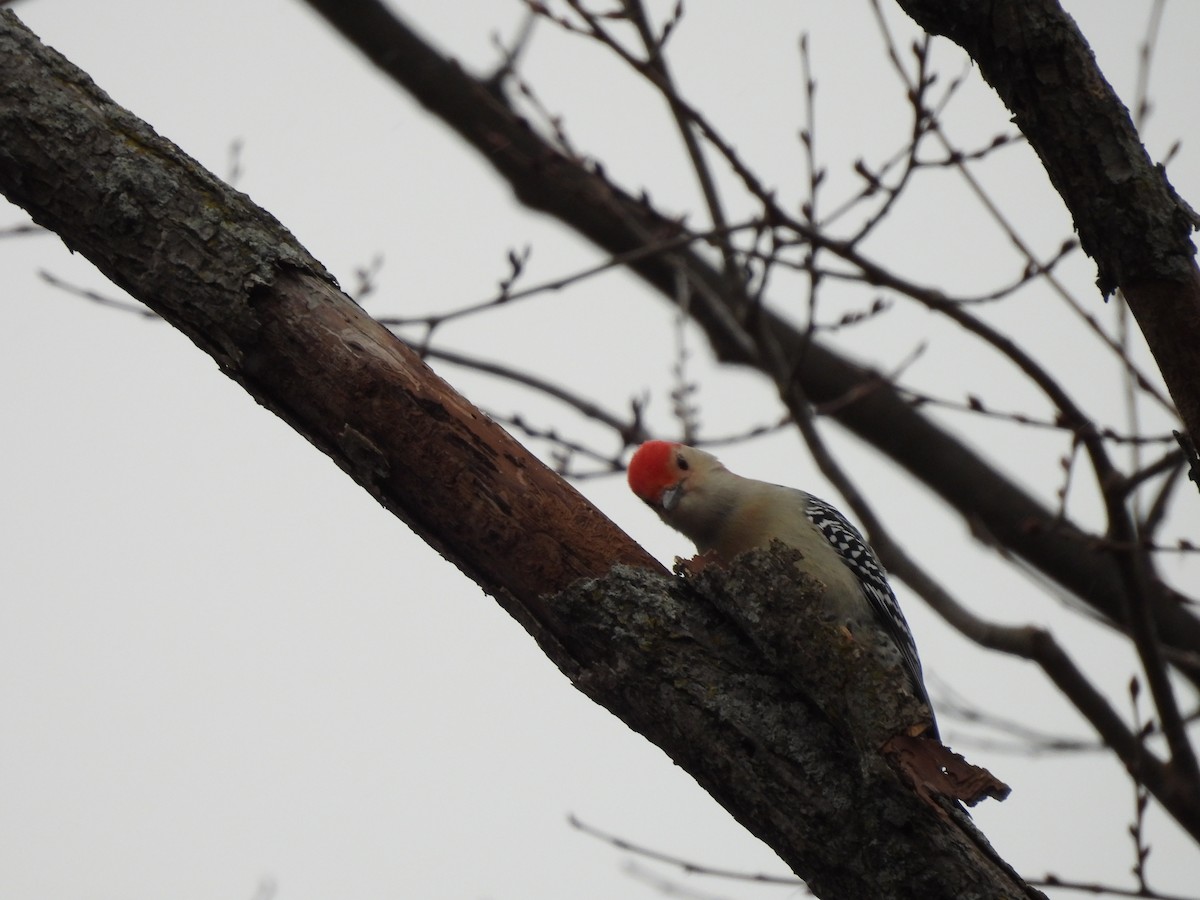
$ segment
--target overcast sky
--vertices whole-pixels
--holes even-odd
[[[656,879],[671,878],[708,897],[796,897],[797,889],[705,880],[632,857],[568,827],[568,815],[647,846],[713,866],[782,875],[788,870],[652,745],[575,691],[499,607],[168,326],[81,301],[46,285],[39,272],[118,296],[86,262],[46,235],[0,239],[6,299],[0,350],[4,543],[0,572],[0,897],[16,900],[244,900],[264,891],[287,900],[396,897],[559,898],[659,898]],[[549,221],[522,211],[491,171],[298,2],[23,0],[15,12],[112,96],[223,178],[239,143],[237,186],[276,216],[349,288],[357,269],[383,259],[369,311],[413,315],[485,300],[507,273],[508,250],[532,247],[529,282],[567,274],[602,257]],[[907,111],[865,3],[761,0],[751,5],[694,3],[672,46],[679,84],[774,184],[800,197],[805,163],[795,135],[805,119],[796,40],[807,30],[818,80],[818,150],[830,167],[831,204],[854,183],[848,166],[857,156],[879,159],[903,140]],[[667,436],[674,316],[633,279],[617,273],[438,332],[448,347],[529,365],[616,408],[648,390],[651,422]],[[944,719],[949,742],[1014,786],[1009,801],[982,805],[974,816],[998,850],[1022,872],[1130,884],[1132,786],[1102,753],[1030,759],[971,741],[978,732]],[[596,48],[539,27],[523,69],[549,109],[564,112],[573,141],[626,187],[702,222],[682,150],[660,102]],[[982,616],[1051,626],[1117,704],[1136,666],[1127,648],[972,543],[961,523],[831,425],[828,436],[900,538]],[[946,179],[926,204],[905,210],[869,250],[924,282],[953,289],[1003,284],[1016,258],[992,225],[981,224],[964,186]],[[996,714],[1085,739],[1091,732],[1029,666],[977,652],[900,587],[937,702],[954,692]],[[1005,408],[1041,410],[1029,389],[943,324],[910,310],[846,337],[848,350],[887,368],[926,346],[911,381],[941,394],[976,391]],[[1144,136],[1156,157],[1182,139],[1170,177],[1194,206],[1200,201],[1200,135],[1195,114],[1195,50],[1200,4],[1169,3],[1151,84],[1156,109]],[[1028,346],[1063,363],[1060,374],[1097,414],[1114,415],[1119,389],[1071,317],[1037,297],[1011,311]],[[427,36],[480,72],[495,64],[492,34],[513,35],[521,6],[508,0],[396,3]],[[1078,0],[1069,4],[1117,91],[1131,104],[1149,2]],[[1014,146],[986,175],[1029,238],[1049,256],[1071,228],[1030,151]],[[716,371],[699,339],[688,336],[708,434],[729,433],[780,414],[761,378]],[[979,425],[976,443],[1051,503],[1063,439],[999,425]],[[944,79],[967,79],[947,121],[968,148],[1008,129],[1006,114],[952,45],[935,50]],[[438,370],[485,409],[604,440],[552,403],[459,369]],[[792,433],[725,453],[735,470],[829,494]],[[662,560],[689,549],[611,478],[582,482],[583,492]],[[1151,884],[1196,893],[1200,853],[1150,804]],[[1062,273],[1100,316],[1093,269],[1080,257]],[[1196,594],[1200,567],[1187,559],[1169,567],[1175,582]],[[1175,515],[1194,540],[1199,520],[1193,495]],[[890,20],[905,47],[915,33],[897,13]],[[4,208],[0,228],[28,221],[20,209]],[[1081,488],[1076,513],[1086,521],[1092,502]]]

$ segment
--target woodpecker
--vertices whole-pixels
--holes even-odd
[[[642,444],[631,459],[627,474],[630,489],[653,509],[664,522],[693,541],[701,555],[714,556],[719,563],[727,563],[740,554],[777,539],[803,553],[803,569],[826,586],[826,599],[838,616],[853,626],[872,628],[881,633],[903,669],[916,697],[930,709],[932,737],[938,734],[914,640],[876,555],[858,531],[832,505],[803,491],[743,477],[729,471],[717,458],[707,452],[678,443],[654,440]]]

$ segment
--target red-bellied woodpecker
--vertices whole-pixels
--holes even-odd
[[[714,556],[725,564],[744,551],[767,546],[775,539],[802,552],[802,568],[826,587],[825,599],[834,615],[853,631],[868,627],[880,632],[907,676],[916,697],[929,706],[933,737],[937,732],[914,640],[876,555],[857,530],[834,507],[804,491],[737,476],[710,454],[678,443],[651,440],[637,449],[628,467],[629,487],[669,525],[693,541],[701,554]]]

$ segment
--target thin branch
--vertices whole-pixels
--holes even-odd
[[[969,395],[964,402],[923,392],[902,384],[896,384],[896,390],[912,401],[914,405],[928,405],[943,409],[1007,421],[1020,426],[1056,431],[1074,431],[1069,425],[1060,419],[1055,420],[1036,418],[1025,413],[994,409],[977,395]],[[1117,433],[1107,428],[1102,428],[1098,431],[1102,439],[1119,444],[1166,444],[1174,439],[1168,435],[1137,435]],[[1179,463],[1182,457],[1176,449],[1143,471],[1125,479],[1123,487],[1127,492],[1138,486],[1142,480],[1153,477],[1170,468],[1169,460]]]
[[[717,868],[704,864],[695,863],[673,855],[651,849],[603,831],[585,823],[572,814],[568,818],[569,825],[579,831],[609,844],[617,849],[633,853],[644,858],[666,863],[676,867],[688,874],[697,874],[746,882],[785,885],[791,887],[802,887],[804,883],[794,876],[773,876],[760,873],[747,873],[735,870]]]
[[[1146,543],[1154,542],[1154,535],[1165,519],[1169,501],[1177,486],[1181,484],[1184,470],[1182,452],[1175,455],[1175,465],[1168,469],[1168,474],[1146,513],[1138,524],[1139,533]],[[1157,463],[1147,467],[1146,472],[1157,469],[1170,458],[1171,453]]]
[[[697,439],[695,446],[706,447],[719,447],[744,444],[752,439],[779,432],[792,424],[791,414],[784,414],[772,423],[755,426],[739,432],[701,439]]]
[[[1095,318],[1086,313],[1081,305],[1052,273],[1052,265],[1042,263],[967,166],[944,131],[937,116],[929,119],[929,132],[936,136],[949,155],[954,166],[984,209],[1003,232],[1012,245],[1026,258],[1026,271],[1037,271],[1062,300],[1067,304],[1119,359],[1131,379],[1165,409],[1174,414],[1174,406],[1137,367],[1121,342],[1110,337],[1097,324]],[[878,0],[872,0],[872,8],[897,74],[906,84],[910,95],[914,95],[919,88],[909,80],[895,48],[895,41],[887,27]]]
[[[1029,884],[1034,887],[1044,887],[1059,890],[1069,890],[1096,895],[1107,895],[1119,897],[1138,898],[1142,900],[1198,900],[1200,895],[1188,895],[1168,894],[1155,891],[1143,891],[1139,889],[1122,888],[1098,883],[1062,879],[1052,874],[1048,874],[1040,880],[1029,880]]]
[[[519,199],[531,208],[554,215],[611,253],[624,253],[642,243],[678,233],[678,223],[571,157],[564,156],[457,64],[437,52],[377,1],[359,0],[352,4],[307,0],[371,60],[459,134],[512,185]],[[838,421],[914,474],[970,522],[983,521],[1005,547],[1109,617],[1119,618],[1124,589],[1111,562],[1077,550],[1068,535],[1032,534],[1026,523],[1046,521],[1048,510],[969,447],[903,404],[885,387],[838,412]],[[676,269],[684,267],[694,288],[693,312],[720,361],[758,367],[758,351],[740,326],[748,310],[727,302],[720,289],[721,277],[701,255],[682,249],[631,265],[634,272],[665,297],[674,297]],[[823,345],[813,345],[813,364],[803,374],[812,396],[822,400],[848,392],[870,374]],[[1186,651],[1197,639],[1200,620],[1178,605],[1182,595],[1167,588],[1169,596],[1154,612],[1170,625],[1166,636],[1176,651]],[[785,213],[719,135],[712,135],[733,172],[763,204],[767,228],[793,227]],[[789,322],[760,303],[761,317],[791,345],[801,337]]]
[[[23,223],[5,227],[0,227],[0,239],[10,237],[14,237],[35,234],[48,234],[49,232],[41,226],[31,222],[32,223]]]
[[[924,101],[925,93],[934,81],[927,76],[928,54],[930,39],[926,34],[916,48],[916,54],[918,70],[916,86],[912,85],[904,75],[903,66],[888,35],[889,57],[901,75],[907,89],[907,96],[913,115],[911,130],[906,148],[902,152],[904,164],[898,182],[887,188],[884,201],[874,213],[866,218],[856,233],[847,240],[851,246],[857,245],[873,231],[889,214],[910,182],[917,167],[917,155],[922,140],[928,133],[929,114]],[[872,0],[871,5],[880,27],[887,32],[877,0]],[[857,169],[864,178],[868,173],[864,165]]]
[[[1145,814],[1149,799],[1149,794],[1144,785],[1133,779],[1134,797],[1134,821],[1128,830],[1134,844],[1135,860],[1132,872],[1138,883],[1139,890],[1144,893],[1149,891],[1147,881],[1146,862],[1151,849],[1145,842]],[[1142,723],[1142,716],[1139,702],[1140,686],[1136,677],[1130,680],[1129,689],[1133,721],[1138,727],[1139,737],[1144,748],[1146,738],[1153,729],[1153,722]]]
[[[702,892],[698,890],[684,885],[680,882],[663,876],[631,858],[623,867],[623,873],[631,879],[649,887],[664,897],[676,898],[676,900],[732,900],[727,896]]]
[[[647,56],[646,64],[652,81],[666,100],[686,149],[701,190],[714,230],[723,231],[726,227],[726,217],[716,182],[693,127],[687,116],[664,53],[662,43],[653,34],[644,8],[640,0],[623,0],[627,12],[638,32]],[[741,267],[731,244],[723,239],[719,244],[724,263],[726,280],[731,290],[736,291],[743,282]]]
[[[842,495],[866,529],[873,546],[887,568],[923,598],[951,625],[980,645],[1035,661],[1092,725],[1132,773],[1146,785],[1192,835],[1200,838],[1200,806],[1194,802],[1192,782],[1180,781],[1173,770],[1150,754],[1101,694],[1072,661],[1049,633],[1034,627],[1007,627],[986,623],[967,610],[893,540],[871,508],[828,451],[815,426],[809,406],[797,382],[784,380],[785,399],[819,469]],[[767,348],[766,355],[780,364],[779,354]]]
[[[489,417],[499,423],[517,430],[528,436],[551,444],[550,454],[552,467],[561,476],[572,481],[579,481],[608,476],[624,471],[625,467],[621,459],[621,451],[614,455],[601,453],[582,443],[563,437],[556,428],[542,429],[532,425],[519,415],[506,416],[489,411]],[[582,456],[600,464],[600,468],[592,471],[583,471],[570,468],[574,456]]]
[[[824,174],[817,164],[816,155],[816,81],[812,71],[808,33],[803,33],[799,43],[799,50],[804,88],[806,124],[799,134],[803,145],[808,187],[808,199],[802,206],[803,216],[815,226],[819,219],[817,198]]]
[[[1130,552],[1114,556],[1128,590],[1125,614],[1131,637],[1142,662],[1174,763],[1192,792],[1200,799],[1200,767],[1187,735],[1167,672],[1151,611],[1154,605],[1151,600],[1157,588],[1147,572],[1146,554],[1137,547],[1135,525],[1119,490],[1121,476],[1111,462],[1096,428],[1058,383],[1028,354],[1010,339],[935,292],[919,291],[906,294],[932,309],[943,313],[996,348],[1032,380],[1056,406],[1067,423],[1073,427],[1088,452],[1105,505],[1112,539],[1130,545]],[[891,274],[879,271],[885,281],[895,280]]]
[[[679,424],[683,443],[690,444],[695,442],[699,429],[699,409],[693,398],[698,389],[696,383],[688,375],[688,360],[690,356],[687,340],[688,307],[690,303],[690,286],[686,277],[680,272],[677,278],[677,312],[673,319],[672,330],[675,342],[674,360],[671,368],[674,384],[670,393],[672,413]]]
[[[1152,106],[1149,97],[1149,84],[1155,50],[1166,4],[1165,0],[1154,0],[1147,22],[1145,34],[1139,47],[1138,58],[1137,77],[1134,95],[1135,99],[1133,112],[1134,126],[1139,132],[1143,130],[1152,110]]]
[[[639,418],[628,420],[611,413],[592,401],[566,389],[556,382],[540,378],[529,373],[503,364],[484,360],[440,348],[408,344],[412,349],[424,357],[436,359],[498,377],[524,386],[554,398],[574,409],[584,416],[610,427],[620,435],[626,446],[632,446],[647,440],[649,436]]]
[[[380,323],[392,328],[419,325],[433,328],[457,319],[463,318],[516,301],[530,298],[546,293],[557,292],[597,275],[615,269],[630,267],[640,262],[686,248],[697,243],[716,243],[722,236],[756,228],[757,222],[745,221],[720,229],[713,229],[701,232],[688,231],[658,240],[651,240],[629,251],[611,256],[601,263],[516,291],[507,290],[503,284],[500,292],[493,297],[446,312],[416,316],[385,316],[377,319]]]
[[[76,297],[87,300],[98,305],[129,313],[145,318],[158,318],[158,314],[148,308],[132,302],[112,298],[94,291],[76,286],[62,280],[45,270],[39,270],[39,277],[49,285]]]
[[[1124,492],[1129,493],[1141,486],[1144,482],[1164,473],[1181,467],[1184,461],[1184,456],[1181,450],[1177,448],[1167,452],[1157,460],[1139,471],[1125,478],[1121,487]],[[1154,441],[1158,443],[1165,443],[1166,439]]]
[[[510,45],[506,46],[498,34],[493,34],[492,39],[493,46],[501,52],[501,61],[487,82],[494,90],[502,91],[505,80],[516,75],[519,60],[530,44],[537,17],[532,11],[527,10],[515,37]]]

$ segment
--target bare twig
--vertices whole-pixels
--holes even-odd
[[[677,279],[677,312],[673,321],[673,333],[675,341],[674,360],[672,364],[673,387],[671,393],[672,412],[680,427],[682,442],[689,444],[695,443],[699,432],[699,408],[693,400],[699,388],[689,375],[688,364],[690,353],[687,342],[688,308],[690,301],[689,282],[681,274]]]
[[[515,37],[509,45],[505,44],[499,35],[495,34],[491,37],[493,45],[501,54],[501,60],[493,74],[487,79],[487,83],[496,91],[503,91],[505,81],[516,74],[520,58],[531,42],[534,27],[538,18],[532,11],[527,10]]]
[[[414,316],[387,316],[377,318],[381,323],[392,328],[420,325],[431,328],[513,302],[559,291],[607,271],[628,267],[646,259],[668,254],[697,243],[715,242],[720,235],[715,229],[702,232],[683,232],[668,238],[651,241],[630,251],[612,256],[598,264],[518,290],[510,290],[512,281],[501,283],[501,290],[493,297],[448,312]],[[733,233],[757,227],[755,222],[742,222],[727,227],[723,233]]]
[[[1053,420],[1033,417],[1025,413],[995,409],[977,395],[972,394],[964,401],[935,396],[898,383],[895,388],[916,405],[928,405],[943,409],[1007,421],[1019,426],[1048,430],[1069,431],[1074,430],[1061,419]],[[1171,461],[1177,464],[1182,460],[1179,451],[1174,450],[1142,472],[1125,479],[1124,489],[1129,491],[1139,486],[1142,481],[1155,476],[1170,468]],[[1138,443],[1143,444],[1165,444],[1174,439],[1168,435],[1139,435],[1119,433],[1102,427],[1098,432],[1103,440],[1118,444]]]
[[[495,421],[519,431],[529,437],[548,442],[551,446],[550,454],[552,467],[564,478],[577,481],[613,475],[624,470],[620,452],[614,454],[604,454],[582,443],[562,436],[556,428],[538,428],[519,415],[507,416],[490,411],[488,416]],[[581,456],[599,464],[600,468],[589,471],[574,469],[570,466],[576,456]]]
[[[1153,63],[1154,54],[1166,4],[1165,0],[1154,0],[1147,22],[1145,34],[1139,47],[1138,58],[1137,79],[1134,93],[1135,97],[1133,115],[1135,127],[1139,132],[1143,130],[1152,110],[1152,106],[1149,97],[1149,84]]]
[[[244,171],[243,166],[243,159],[245,144],[241,138],[235,138],[230,143],[227,153],[227,169],[225,181],[233,187],[240,181]]]
[[[157,314],[146,307],[124,300],[112,298],[98,292],[76,286],[62,280],[42,269],[38,275],[49,285],[74,296],[107,307],[146,318],[158,318]]]
[[[689,874],[698,874],[747,882],[784,885],[798,888],[804,884],[794,876],[775,876],[758,873],[748,873],[700,864],[642,846],[596,828],[583,822],[572,814],[568,819],[570,826],[583,833],[609,844],[617,849],[633,853],[639,856],[672,865]]]
[[[936,115],[929,120],[929,128],[946,150],[952,163],[985,210],[1002,230],[1009,241],[1026,259],[1026,271],[1041,274],[1045,282],[1118,358],[1133,383],[1158,402],[1160,406],[1174,414],[1174,406],[1137,367],[1123,342],[1106,334],[1096,321],[1071,294],[1062,282],[1052,275],[1052,264],[1042,263],[967,166],[942,128]],[[909,93],[914,95],[919,86],[912,83],[899,59],[895,44],[877,0],[872,0],[872,6],[896,73],[906,83]],[[1063,255],[1067,246],[1065,241],[1058,257]]]
[[[5,227],[0,227],[0,238],[14,237],[32,234],[49,234],[50,232],[35,223],[23,223]]]
[[[960,721],[1001,733],[1007,737],[1008,741],[990,740],[971,734],[956,735],[955,743],[986,747],[994,751],[1032,756],[1047,754],[1060,754],[1107,753],[1111,751],[1103,742],[1094,738],[1081,738],[1051,733],[1031,727],[1027,723],[980,708],[969,703],[950,684],[940,683],[939,688],[939,714],[943,722],[948,719]]]
[[[378,276],[383,266],[384,260],[382,254],[376,254],[368,263],[356,267],[354,271],[355,283],[352,289],[347,292],[360,304],[370,295],[378,289]]]
[[[503,364],[484,360],[440,348],[428,346],[419,347],[409,344],[421,355],[495,376],[524,386],[554,398],[574,409],[584,416],[608,426],[620,435],[626,446],[633,446],[645,440],[649,437],[638,417],[628,420],[611,413],[592,401],[566,389],[559,384]]]
[[[1157,462],[1149,466],[1135,477],[1152,477],[1166,467],[1167,475],[1145,514],[1138,523],[1138,531],[1145,545],[1153,543],[1155,534],[1165,519],[1169,501],[1177,486],[1182,483],[1183,457],[1181,453],[1169,453]]]
[[[718,244],[723,258],[726,287],[736,294],[744,283],[742,268],[732,245],[724,237],[727,228],[725,212],[716,183],[688,114],[690,107],[682,102],[666,59],[662,39],[655,36],[640,0],[622,0],[626,16],[636,28],[646,55],[644,60],[636,59],[614,40],[595,15],[586,10],[580,0],[567,0],[568,4],[584,19],[594,37],[616,52],[650,81],[659,91],[667,102],[696,176],[714,229],[722,236]],[[681,14],[681,8],[677,8],[674,23]]]
[[[1135,861],[1131,871],[1138,883],[1139,890],[1144,894],[1150,891],[1147,882],[1146,863],[1151,849],[1145,842],[1145,814],[1150,795],[1143,784],[1134,778],[1134,821],[1129,827],[1129,832],[1134,844]],[[1129,689],[1131,704],[1132,720],[1138,728],[1139,739],[1144,748],[1146,738],[1154,727],[1152,722],[1143,723],[1139,702],[1140,686],[1136,677],[1130,680]]]
[[[1106,895],[1118,897],[1137,898],[1144,900],[1198,900],[1199,895],[1188,895],[1170,894],[1154,891],[1143,891],[1139,889],[1122,888],[1105,884],[1064,879],[1048,873],[1042,880],[1032,880],[1028,882],[1031,886],[1053,888],[1057,890],[1070,890],[1095,895]]]

